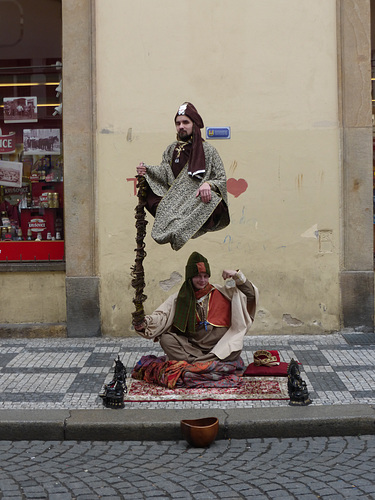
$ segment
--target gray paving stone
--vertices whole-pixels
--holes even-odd
[[[140,337],[114,339],[0,339],[0,408],[7,409],[99,409],[104,407],[98,394],[105,380],[112,377],[112,362],[119,355],[126,366],[129,377],[134,365],[143,354],[162,355],[160,347]],[[326,335],[252,336],[245,337],[243,359],[251,363],[253,352],[259,348],[278,349],[282,360],[287,361],[293,358],[301,362],[302,375],[307,383],[314,400],[312,405],[375,404],[375,372],[372,367],[375,356],[375,334],[366,334],[366,338],[358,332]],[[287,401],[212,402],[163,402],[148,404],[147,408],[183,409],[216,408],[251,408],[285,406]],[[145,403],[126,403],[126,409],[145,409]]]
[[[72,497],[70,493],[68,492],[64,492],[66,493],[53,493],[48,496],[48,500],[72,500]]]
[[[373,498],[373,477],[366,478],[360,477],[369,472],[362,465],[369,465],[375,446],[375,436],[350,437],[244,440],[225,441],[221,447],[204,450],[188,450],[177,443],[159,446],[155,443],[134,443],[130,446],[122,446],[117,443],[92,443],[56,442],[43,447],[34,442],[8,443],[10,451],[14,451],[6,461],[0,460],[0,466],[7,475],[11,474],[13,484],[32,487],[39,486],[45,481],[44,492],[64,497],[67,491],[76,497],[95,499],[99,494],[104,498],[117,498],[125,491],[130,499],[163,498],[273,498],[277,499],[314,498]],[[42,474],[34,474],[34,482],[29,482],[30,472],[36,466],[60,470],[54,477],[60,481],[53,490],[53,481]],[[26,462],[22,470],[13,470],[11,465],[17,463],[19,455],[32,452],[39,460]],[[248,458],[249,449],[262,447],[260,458],[251,463],[242,457]],[[164,462],[157,473],[153,473],[149,466],[150,460]],[[356,468],[350,476],[345,474],[351,468],[350,457],[356,455]],[[212,480],[212,466],[216,462],[221,472]],[[312,450],[307,460],[301,462],[305,450]],[[318,466],[321,472],[319,479],[311,476]],[[119,478],[118,463],[120,459],[123,464],[122,474]],[[70,473],[65,472],[67,455],[69,457]],[[53,463],[49,464],[43,457],[49,457]],[[101,454],[99,462],[97,448]],[[82,471],[83,463],[87,472]],[[55,453],[50,456],[51,448]],[[191,459],[182,461],[187,456]],[[357,480],[354,474],[358,471]]]

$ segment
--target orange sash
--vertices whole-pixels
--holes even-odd
[[[218,327],[229,327],[231,320],[231,302],[225,297],[216,289],[214,289],[209,297],[207,317],[207,322],[213,326]],[[198,323],[200,318],[197,318]]]

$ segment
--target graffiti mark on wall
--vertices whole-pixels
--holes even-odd
[[[237,167],[237,165],[238,165],[236,160],[233,160],[233,161],[230,166],[229,171],[229,173],[230,171],[233,175],[235,171]]]
[[[134,177],[132,178],[127,178],[126,181],[129,182],[133,182],[134,184],[134,196],[137,196],[137,191],[136,187],[137,183],[137,179]]]
[[[228,251],[231,251],[232,249],[232,237],[229,235],[227,235],[224,239],[223,243],[227,245]]]
[[[247,207],[243,206],[241,216],[239,220],[239,224],[251,224],[253,225],[255,229],[257,229],[258,223],[256,219],[252,218],[248,218],[246,212],[246,208]]]
[[[242,178],[238,179],[233,178],[229,178],[227,181],[227,187],[228,193],[232,194],[235,198],[236,198],[246,191],[248,187],[248,183],[243,179]]]

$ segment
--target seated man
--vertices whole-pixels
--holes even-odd
[[[179,109],[175,117],[175,125],[177,133],[177,139],[164,151],[161,164],[157,166],[145,165],[141,162],[137,167],[137,174],[145,177],[148,188],[147,193],[146,208],[155,218],[151,234],[154,240],[160,244],[170,243],[174,250],[178,250],[191,238],[195,238],[209,231],[215,231],[225,228],[230,221],[228,208],[226,178],[223,163],[215,147],[202,140],[200,129],[204,127],[202,119],[194,106],[190,103],[184,103]]]
[[[222,274],[224,279],[233,279],[235,285],[231,286],[212,285],[209,283],[210,267],[207,259],[195,251],[189,258],[185,270],[185,280],[179,292],[171,296],[157,309],[150,315],[146,315],[145,320],[142,324],[135,327],[139,334],[146,338],[158,340],[169,361],[185,361],[190,364],[197,362],[218,361],[229,362],[239,360],[243,345],[243,338],[253,322],[258,298],[258,290],[251,282],[247,280],[241,271],[224,270]]]

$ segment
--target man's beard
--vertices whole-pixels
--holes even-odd
[[[189,134],[191,135],[184,133],[186,134],[182,134],[178,133],[178,139],[182,141],[187,142],[192,138],[192,134]]]

